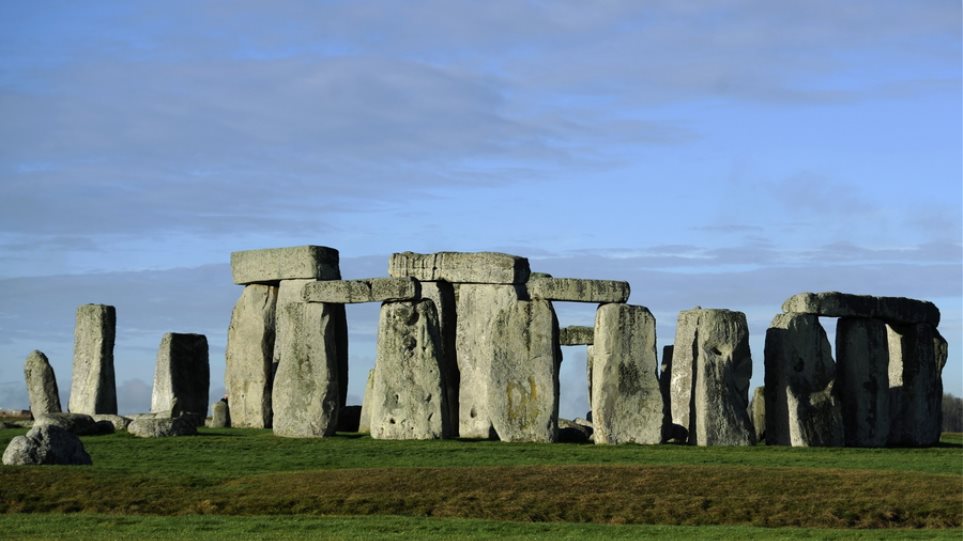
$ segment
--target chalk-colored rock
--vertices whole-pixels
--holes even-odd
[[[370,433],[371,429],[370,418],[371,412],[373,408],[372,401],[374,398],[374,392],[373,388],[374,384],[374,379],[375,369],[368,370],[369,371],[362,404],[362,408],[359,423],[358,432],[363,433]]]
[[[284,305],[286,331],[283,341],[278,341],[279,358],[272,395],[273,405],[273,430],[275,435],[287,437],[322,437],[332,435],[336,431],[340,403],[335,330],[335,323],[330,304],[323,303],[290,302]]]
[[[562,357],[558,344],[558,324],[551,302],[544,300],[513,302],[498,312],[492,326],[493,354],[488,385],[488,409],[493,428],[501,441],[553,442],[557,437],[558,401],[558,368]]]
[[[62,412],[58,387],[54,372],[47,358],[42,352],[35,350],[27,356],[24,367],[24,373],[29,399],[31,413],[35,417],[47,413],[57,413]]]
[[[755,431],[755,442],[760,443],[765,441],[766,427],[766,414],[765,389],[762,385],[755,389],[751,400],[748,413],[752,421],[753,427]]]
[[[873,318],[892,323],[928,323],[936,327],[940,320],[940,313],[937,307],[931,302],[899,297],[879,297],[832,292],[811,293],[807,292],[792,296],[783,303],[782,310],[786,313],[804,313],[830,317],[850,317]]]
[[[655,319],[646,307],[621,304],[606,304],[598,308],[596,315],[592,394],[592,419],[596,444],[617,444],[624,443],[657,444],[662,440],[664,422],[663,407],[657,372],[656,336]]]
[[[562,278],[541,278],[528,281],[527,286],[528,293],[532,299],[544,299],[554,301],[584,302],[597,303],[623,303],[628,300],[630,293],[630,287],[628,282],[620,281]]]
[[[76,315],[75,338],[73,358],[73,369],[69,410],[74,413],[102,413],[117,414],[117,408],[113,353],[116,324],[116,312],[113,306],[94,304],[87,304],[78,307]]]
[[[167,333],[162,337],[157,355],[151,399],[151,411],[156,412],[170,411],[176,402],[181,412],[189,414],[199,421],[203,421],[206,413],[209,395],[210,375],[207,338],[201,334]]]
[[[228,400],[223,398],[211,405],[211,417],[208,426],[212,428],[223,428],[230,427],[231,423],[229,405]]]
[[[167,437],[193,435],[197,433],[195,420],[189,416],[170,417],[154,415],[143,415],[141,416],[135,416],[127,428],[127,432],[135,437],[146,438]]]
[[[272,418],[273,354],[275,338],[275,315],[278,287],[260,284],[253,284],[245,286],[233,310],[227,336],[226,353],[225,384],[231,409],[232,427],[265,428],[271,426]]]
[[[379,302],[413,300],[418,298],[420,293],[419,282],[409,277],[397,278],[374,278],[351,280],[310,281],[303,287],[303,299],[308,302],[340,303],[341,304]]]
[[[843,317],[838,320],[836,333],[837,383],[842,403],[845,442],[847,446],[868,447],[881,447],[887,444],[890,426],[890,412],[888,375],[889,353],[886,325],[881,320]]]
[[[939,443],[942,427],[942,406],[943,388],[941,374],[946,357],[946,341],[933,326],[928,324],[902,325],[887,325],[889,357],[888,371],[891,425],[888,439],[889,445],[912,446],[930,446]]]
[[[17,436],[12,439],[5,450],[2,457],[2,463],[9,466],[16,465],[91,465],[92,461],[79,438],[74,434],[57,426],[46,425],[32,427],[25,436]]]
[[[410,252],[394,253],[389,260],[389,275],[393,277],[411,277],[421,281],[445,281],[453,283],[510,284],[523,284],[528,280],[530,272],[529,263],[526,258],[501,253],[485,252],[441,252],[429,254],[419,254]]]
[[[587,345],[592,345],[594,342],[594,326],[569,326],[560,329],[560,334],[559,339],[560,345],[566,346]]]
[[[776,315],[766,333],[765,352],[766,440],[769,445],[814,446],[840,446],[844,444],[841,403],[836,386],[836,366],[832,358],[829,339],[815,314],[783,314]]]
[[[441,352],[441,338],[437,313],[433,301],[423,301],[391,302],[382,305],[379,322],[377,354],[373,386],[373,398],[369,402],[372,409],[369,417],[371,437],[377,439],[436,439],[450,436],[451,424],[444,383]]]
[[[278,281],[291,279],[340,280],[339,255],[337,250],[328,247],[307,245],[294,247],[240,251],[231,253],[231,265],[234,284],[245,285],[255,283],[266,283],[275,285]]]
[[[696,341],[698,334],[698,327],[702,316],[701,309],[680,311],[678,316],[669,375],[669,387],[671,422],[687,431],[692,423],[692,393],[694,382],[696,361],[698,354]]]
[[[436,281],[434,282],[420,282],[421,298],[430,300],[434,303],[438,318],[441,341],[442,374],[445,380],[446,397],[449,410],[449,418],[451,422],[451,437],[458,436],[459,402],[459,383],[460,379],[456,353],[456,297],[453,285],[447,282]]]

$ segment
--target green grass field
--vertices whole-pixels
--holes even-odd
[[[612,539],[658,537],[713,538],[961,539],[963,528],[963,435],[945,434],[942,446],[926,449],[797,449],[780,447],[702,448],[683,446],[618,446],[519,444],[483,441],[378,441],[348,433],[325,439],[279,439],[266,430],[202,429],[198,437],[138,439],[123,433],[82,438],[95,464],[91,467],[0,467],[0,537],[7,539],[83,538],[220,539],[236,538],[425,539],[501,538]],[[25,430],[0,429],[0,447]]]

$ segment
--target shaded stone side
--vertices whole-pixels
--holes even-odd
[[[434,303],[437,313],[441,338],[442,364],[446,396],[451,422],[451,437],[458,437],[459,401],[459,388],[460,376],[457,359],[456,340],[457,318],[455,287],[446,281],[420,282],[421,298],[430,300]]]
[[[832,358],[829,340],[816,315],[804,314],[778,314],[767,331],[765,344],[766,442],[771,445],[812,446],[840,446],[844,444],[841,403],[836,388],[836,366]]]
[[[272,400],[273,404],[273,430],[275,435],[287,437],[322,437],[334,434],[337,426],[340,403],[336,347],[335,322],[330,305],[321,303],[288,302],[278,309],[285,314],[281,317],[288,328],[283,338],[278,341],[275,349],[279,354],[279,361],[273,384]]]
[[[630,286],[628,282],[620,281],[563,278],[540,278],[528,280],[527,289],[531,298],[557,301],[603,303],[623,303],[628,300],[630,293]]]
[[[339,254],[336,249],[320,246],[306,246],[252,250],[233,252],[231,256],[232,277],[235,284],[244,285],[255,283],[265,283],[276,285],[277,281],[295,279],[326,280],[340,280]]]
[[[73,369],[69,410],[73,413],[82,413],[89,414],[100,413],[117,414],[117,407],[113,352],[116,328],[116,312],[113,306],[97,304],[87,304],[78,307],[76,315],[75,338],[73,358]]]
[[[663,438],[664,442],[672,438],[672,430],[671,395],[671,374],[672,360],[674,349],[674,345],[664,345],[662,352],[662,358],[659,373],[659,387],[663,403],[664,428],[666,431]]]
[[[890,430],[888,373],[889,353],[886,325],[881,320],[858,318],[840,318],[837,324],[836,344],[837,362],[837,382],[842,403],[845,442],[847,446],[870,447],[881,447],[886,445]]]
[[[59,391],[54,372],[45,354],[35,349],[27,356],[24,367],[24,375],[28,393],[31,413],[35,419],[40,415],[50,413],[60,413],[62,410],[59,395]]]
[[[593,376],[594,354],[594,345],[586,347],[586,369],[589,409],[591,412],[593,396]]]
[[[372,392],[374,396],[368,402],[371,408],[369,419],[371,437],[378,439],[434,439],[446,437],[451,433],[449,414],[444,382],[441,336],[437,312],[431,300],[409,302],[389,302],[382,305],[379,321],[378,347]]]
[[[232,427],[266,428],[271,426],[272,417],[273,358],[275,338],[275,313],[279,287],[259,284],[246,285],[234,307],[227,335],[225,377],[225,385],[231,412]]]
[[[203,421],[208,407],[210,376],[208,342],[203,334],[166,333],[161,340],[156,361],[151,401],[151,412],[170,412],[176,403],[180,412],[189,414],[194,418]]]
[[[592,345],[594,342],[594,326],[569,326],[560,329],[560,335],[559,339],[560,345],[566,346],[587,345]]]
[[[899,297],[879,297],[832,292],[811,293],[807,292],[792,296],[783,303],[782,310],[786,313],[805,313],[831,317],[854,317],[878,319],[891,323],[928,323],[936,327],[940,320],[940,313],[937,307],[931,302]]]
[[[639,443],[644,444],[656,444],[661,441],[664,428],[663,402],[659,387],[655,319],[646,307],[621,304],[607,304],[599,307],[596,317],[592,392],[592,408],[595,444]]]
[[[420,291],[419,282],[409,277],[398,278],[374,278],[354,280],[335,280],[310,282],[304,286],[302,294],[305,301],[312,302],[341,303],[339,304],[413,300],[419,297]]]
[[[488,389],[488,410],[494,430],[502,441],[551,442],[556,440],[558,428],[558,368],[561,361],[560,350],[557,345],[559,332],[557,318],[550,302],[545,299],[513,303],[501,310],[494,320],[492,328],[493,352]]]
[[[453,283],[504,284],[523,284],[528,280],[530,273],[529,261],[525,258],[502,253],[486,252],[441,252],[429,254],[419,254],[411,252],[393,253],[389,261],[389,275],[393,277],[411,277],[421,281],[444,281]]]
[[[374,379],[375,369],[370,369],[368,375],[362,405],[361,415],[360,415],[358,432],[365,433],[370,433],[370,422],[371,412],[373,408],[372,401],[374,398]]]
[[[932,325],[925,324],[909,325],[893,325],[887,326],[889,357],[889,392],[891,425],[888,440],[889,445],[912,446],[930,446],[939,443],[942,427],[942,404],[943,388],[941,374],[945,356],[939,357],[945,350],[945,340]]]

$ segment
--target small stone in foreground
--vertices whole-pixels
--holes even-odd
[[[13,438],[5,450],[2,457],[2,464],[7,465],[91,465],[92,461],[79,438],[68,430],[52,425],[34,426],[26,435]]]
[[[127,427],[127,432],[132,435],[143,438],[162,437],[193,435],[197,433],[194,420],[188,416],[176,417],[167,417],[148,415],[143,416],[136,416]]]

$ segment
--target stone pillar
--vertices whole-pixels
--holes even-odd
[[[551,442],[556,440],[558,428],[558,372],[561,356],[558,340],[559,331],[557,318],[550,302],[545,300],[513,302],[499,311],[492,325],[493,353],[488,384],[488,411],[494,429],[501,441]]]
[[[588,397],[589,404],[588,405],[589,410],[591,411],[594,393],[593,392],[593,375],[594,353],[594,344],[586,347],[586,371],[587,375]]]
[[[275,313],[278,291],[277,285],[251,284],[245,287],[233,310],[227,336],[225,382],[231,413],[232,427],[266,428],[272,425],[273,353],[275,338]]]
[[[682,311],[678,314],[675,340],[670,367],[669,380],[670,410],[672,423],[682,427],[687,431],[693,423],[691,416],[692,393],[695,363],[698,355],[697,346],[697,330],[701,313],[700,309]]]
[[[372,401],[374,398],[374,379],[375,369],[369,370],[363,399],[361,415],[360,414],[358,433],[370,433],[370,418],[373,407]]]
[[[441,281],[428,281],[420,283],[421,298],[433,301],[437,312],[439,325],[441,353],[446,398],[449,410],[448,416],[451,421],[451,437],[458,437],[459,401],[459,385],[460,377],[457,358],[456,339],[457,318],[455,293],[453,284]]]
[[[210,378],[208,343],[206,337],[200,334],[166,333],[162,338],[157,355],[152,392],[151,405],[151,412],[170,412],[175,404],[180,412],[189,414],[200,424],[205,418],[208,405]]]
[[[280,356],[273,384],[272,400],[273,404],[273,429],[275,435],[287,437],[322,437],[334,434],[337,427],[340,400],[336,345],[336,323],[331,305],[324,303],[288,302],[279,308],[278,320],[283,320],[286,331],[279,336],[274,349]]]
[[[827,336],[816,315],[785,313],[775,316],[766,334],[765,351],[765,396],[766,442],[771,445],[812,446],[840,446],[844,444],[841,404],[835,388],[836,370]]]
[[[752,421],[753,427],[755,431],[755,438],[757,443],[765,441],[766,427],[766,414],[765,387],[761,386],[755,389],[749,408],[749,415]]]
[[[656,444],[661,441],[664,427],[663,403],[659,387],[656,341],[655,319],[647,308],[623,304],[604,304],[597,309],[594,350],[592,407],[595,444],[637,443],[642,444]]]
[[[938,444],[942,428],[942,398],[943,390],[941,372],[945,362],[946,342],[935,328],[928,323],[902,325],[892,324],[887,326],[889,357],[888,370],[891,426],[888,441],[890,445],[913,446],[929,446]]]
[[[26,357],[24,368],[24,374],[29,397],[30,410],[34,420],[43,414],[62,412],[58,386],[53,369],[44,353],[35,350]]]
[[[886,326],[881,320],[865,318],[843,317],[838,320],[836,337],[837,377],[842,404],[845,441],[847,446],[870,447],[886,446],[890,429],[888,372],[889,352]]]
[[[113,352],[116,328],[116,312],[113,306],[94,304],[87,304],[78,307],[76,317],[75,338],[71,392],[68,406],[71,413],[95,414],[100,413],[117,414],[117,407]]]
[[[371,409],[369,417],[371,437],[378,439],[433,439],[447,437],[451,433],[442,356],[442,342],[437,311],[433,302],[429,300],[416,301],[384,302],[380,312],[377,355],[371,399],[366,400]]]

